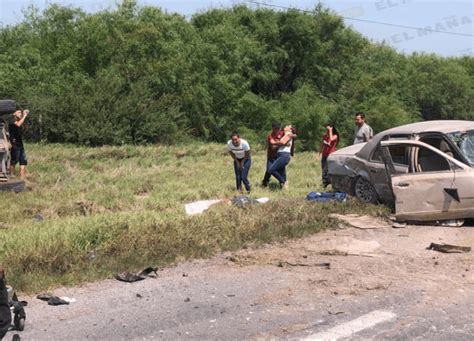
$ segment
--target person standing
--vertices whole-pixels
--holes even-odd
[[[373,131],[371,127],[366,123],[366,118],[365,113],[361,112],[357,112],[355,115],[355,126],[356,124],[354,135],[354,140],[353,144],[355,144],[367,142],[373,137]]]
[[[322,138],[321,157],[322,181],[324,189],[330,184],[330,180],[328,176],[327,157],[336,150],[337,145],[339,141],[339,134],[335,126],[330,124],[326,127],[326,131]]]
[[[295,130],[293,126],[289,125],[284,128],[284,135],[277,144],[279,147],[277,151],[277,157],[276,159],[268,170],[268,172],[276,178],[279,182],[281,188],[289,188],[286,172],[286,167],[294,154],[294,145],[293,140],[296,136]]]
[[[268,171],[271,167],[277,158],[277,151],[279,147],[278,144],[280,140],[284,135],[284,131],[280,129],[281,125],[278,123],[272,123],[272,129],[271,133],[267,137],[267,161],[265,174],[262,183],[262,187],[267,187],[270,181],[271,175]]]
[[[13,113],[13,122],[9,124],[9,128],[10,142],[12,146],[11,153],[11,160],[10,175],[14,176],[15,172],[15,167],[18,162],[20,165],[19,177],[24,177],[26,173],[27,159],[23,143],[22,131],[22,127],[28,114],[29,114],[29,110],[18,110]]]
[[[245,140],[241,138],[237,131],[235,131],[231,134],[230,139],[227,143],[227,148],[230,154],[234,161],[234,169],[236,180],[236,187],[238,191],[242,192],[242,183],[243,183],[247,192],[250,193],[251,189],[250,183],[248,179],[248,176],[251,165],[250,148],[249,143]]]

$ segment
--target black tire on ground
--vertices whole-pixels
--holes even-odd
[[[355,182],[354,185],[354,193],[357,198],[361,201],[365,203],[369,203],[373,204],[378,203],[376,190],[370,181],[362,177],[358,177]]]
[[[9,180],[5,182],[0,182],[0,191],[12,191],[16,193],[24,191],[26,187],[25,185],[25,181],[23,180],[18,180],[14,179],[16,180]]]

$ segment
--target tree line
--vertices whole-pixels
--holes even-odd
[[[474,58],[467,56],[455,58],[443,58],[433,54],[401,54],[386,44],[375,43],[345,25],[342,18],[320,4],[310,13],[295,10],[279,11],[264,8],[254,9],[240,5],[227,9],[213,9],[196,14],[189,18],[149,6],[139,7],[134,0],[125,0],[115,8],[91,14],[76,8],[53,5],[41,12],[34,8],[27,10],[21,23],[0,28],[0,98],[13,98],[32,111],[29,138],[50,142],[71,143],[95,146],[107,144],[176,143],[196,138],[208,141],[224,141],[231,130],[238,129],[247,139],[259,141],[274,121],[294,124],[298,131],[300,145],[307,149],[317,149],[325,124],[332,122],[337,125],[344,142],[348,143],[352,137],[354,112],[365,111],[369,122],[376,132],[408,122],[437,119],[474,119]]]

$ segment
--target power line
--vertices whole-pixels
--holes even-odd
[[[408,29],[412,29],[431,32],[462,36],[474,37],[474,35],[470,34],[454,32],[437,30],[432,30],[434,29],[420,27],[403,25],[396,24],[384,22],[375,21],[371,20],[340,16],[344,19],[368,23],[388,26]],[[246,0],[246,2],[258,5],[282,9],[290,10],[290,9],[308,13],[313,13],[312,11],[295,8],[288,7],[284,6],[270,4],[262,2],[254,1],[250,0]]]

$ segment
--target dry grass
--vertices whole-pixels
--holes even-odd
[[[132,146],[91,148],[56,145],[27,145],[29,160],[28,191],[20,194],[0,193],[4,205],[0,205],[0,224],[3,228],[0,241],[1,261],[7,269],[10,281],[18,290],[33,291],[61,285],[69,285],[106,277],[117,272],[151,265],[164,266],[180,260],[197,257],[207,257],[221,250],[237,249],[250,243],[255,244],[296,237],[322,229],[335,227],[337,223],[329,218],[328,214],[357,211],[374,214],[384,212],[383,208],[368,207],[352,201],[344,204],[319,204],[306,202],[304,198],[309,191],[320,189],[319,165],[313,153],[300,153],[291,163],[288,170],[291,188],[285,192],[257,187],[264,173],[265,152],[257,149],[254,153],[250,179],[253,186],[253,197],[269,196],[271,203],[243,209],[227,205],[218,205],[201,216],[187,217],[184,212],[183,203],[204,199],[230,198],[235,195],[232,163],[223,146],[214,144],[197,144],[186,146]],[[42,221],[34,220],[35,215],[43,217]]]

